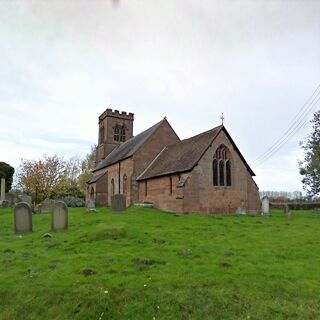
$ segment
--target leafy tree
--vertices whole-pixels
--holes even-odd
[[[87,181],[93,176],[92,171],[95,167],[96,157],[96,146],[92,144],[90,153],[87,154],[85,158],[82,162],[81,165],[81,173],[79,177],[79,187],[85,195],[86,191],[86,181]]]
[[[10,192],[13,181],[13,177],[15,170],[13,167],[8,164],[4,162],[0,162],[0,179],[3,178],[7,179],[6,180],[6,185],[5,189],[7,193],[9,190]]]
[[[309,198],[317,198],[320,194],[320,110],[315,113],[312,122],[311,120],[313,131],[304,141],[300,143],[304,151],[304,157],[303,161],[299,161],[300,173],[303,177],[302,182],[304,186],[304,190],[306,191]]]
[[[29,194],[35,196],[37,193],[37,199],[41,201],[47,198],[53,197],[55,194],[59,194],[63,189],[65,184],[65,179],[66,163],[64,159],[56,155],[50,156],[44,155],[43,159],[37,160],[26,160],[22,159],[22,161],[18,171],[17,178],[17,183],[20,188],[25,192]]]

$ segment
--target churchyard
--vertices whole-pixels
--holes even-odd
[[[124,213],[112,213],[110,209],[98,207],[96,212],[83,208],[68,208],[68,229],[56,232],[52,231],[52,220],[50,214],[32,214],[33,233],[15,234],[13,208],[0,208],[0,319],[316,319],[320,317],[320,214],[312,211],[294,211],[290,218],[284,216],[282,211],[272,210],[270,216],[218,215],[178,215],[162,212],[155,209],[131,207]]]

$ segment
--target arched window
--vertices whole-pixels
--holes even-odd
[[[127,193],[127,176],[128,175],[124,174],[123,179],[123,194],[126,195]]]
[[[99,144],[103,144],[104,140],[104,126],[102,126],[104,125],[100,126],[99,131]]]
[[[115,186],[114,179],[112,179],[111,182],[111,195],[113,196],[115,193]]]
[[[116,125],[114,129],[114,139],[115,141],[119,141],[120,139],[120,126]]]
[[[114,139],[115,141],[119,141],[124,142],[126,137],[125,128],[125,127],[120,125],[116,125],[114,129]]]
[[[218,186],[218,163],[217,159],[214,159],[213,162],[212,171],[213,169],[213,184],[214,186]]]
[[[228,186],[228,187],[232,185],[232,181],[231,177],[232,173],[232,164],[229,150],[223,145],[221,145],[216,151],[214,157],[212,165],[213,182],[213,186]]]
[[[92,186],[90,194],[90,199],[94,200],[94,189]]]
[[[229,159],[226,163],[226,180],[227,186],[231,186],[231,165]]]
[[[225,179],[223,178],[225,178],[224,175],[224,161],[222,160],[220,160],[219,165],[219,184],[220,186],[224,186]]]
[[[123,142],[124,142],[126,137],[125,132],[125,128],[123,125],[120,130],[120,141]]]

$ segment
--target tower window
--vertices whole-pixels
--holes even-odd
[[[117,125],[114,129],[114,139],[115,141],[119,141],[120,139],[120,126]]]
[[[114,139],[115,141],[119,141],[124,142],[126,140],[126,136],[125,127],[120,125],[116,125],[114,129]]]
[[[125,132],[125,128],[123,125],[120,130],[120,141],[123,142],[124,142],[126,137]]]
[[[104,140],[104,127],[103,125],[99,127],[99,144],[103,144]]]

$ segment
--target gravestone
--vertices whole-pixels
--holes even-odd
[[[50,199],[46,199],[42,202],[41,202],[40,206],[40,210],[39,210],[41,214],[46,213],[50,213],[51,211],[51,201]]]
[[[16,197],[15,194],[9,193],[8,192],[5,196],[5,199],[8,201],[9,205],[10,206],[14,205],[16,201]]]
[[[284,207],[284,215],[289,218],[291,218],[292,214],[291,212],[288,204],[285,204]]]
[[[26,194],[24,194],[20,196],[21,202],[24,202],[29,204],[30,207],[32,204],[32,197]]]
[[[9,206],[9,201],[7,200],[3,200],[1,206],[3,208],[8,208]]]
[[[87,204],[87,212],[97,212],[96,207],[95,209],[95,204],[94,200],[90,199]]]
[[[270,214],[270,202],[268,197],[266,196],[262,198],[262,214],[266,216],[269,216]]]
[[[3,178],[1,179],[1,183],[0,198],[0,208],[2,205],[2,203],[5,199],[5,179]]]
[[[245,215],[246,215],[246,211],[243,207],[239,207],[236,212],[236,214]]]
[[[68,209],[66,204],[62,201],[56,201],[53,207],[52,212],[52,230],[60,230],[67,229],[68,227]]]
[[[14,209],[14,221],[15,233],[19,233],[32,232],[32,213],[31,208],[29,204],[24,202],[21,202],[16,205]]]
[[[117,194],[111,197],[111,203],[112,211],[117,212],[127,211],[126,210],[126,196],[121,194]]]

